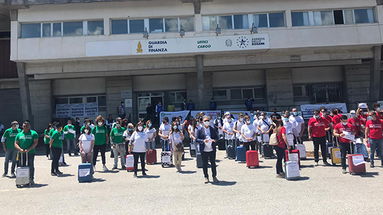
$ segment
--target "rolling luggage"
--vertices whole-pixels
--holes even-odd
[[[154,165],[157,161],[157,159],[156,150],[154,149],[147,151],[146,156],[146,163],[149,165]]]
[[[217,142],[218,146],[218,150],[225,150],[226,149],[225,144],[225,140],[223,139],[219,139]]]
[[[126,155],[126,170],[129,171],[133,171],[134,169],[134,158],[133,154],[130,154]]]
[[[190,156],[192,157],[196,157],[196,146],[194,142],[191,142],[190,145]]]
[[[306,148],[304,144],[296,144],[296,149],[299,150],[299,156],[301,160],[305,160],[306,158]]]
[[[244,146],[238,146],[236,149],[236,161],[241,162],[246,162],[246,150]]]
[[[161,152],[161,164],[163,168],[167,167],[171,167],[173,165],[172,160],[172,155],[171,151],[165,151]]]
[[[340,148],[334,147],[332,148],[331,149],[331,153],[330,153],[332,164],[333,165],[341,164],[341,153]]]
[[[296,161],[300,167],[300,159],[299,150],[295,149],[293,150],[285,150],[285,158],[286,162],[289,161]]]
[[[288,161],[286,162],[285,163],[285,176],[287,180],[295,180],[300,178],[300,171],[298,162],[294,161]]]
[[[16,169],[16,187],[19,188],[25,186],[31,186],[30,175],[30,169],[27,165],[28,161],[28,154],[26,153],[18,153],[18,166]],[[24,162],[24,157],[25,155],[26,162]]]
[[[196,148],[196,166],[197,168],[201,168],[203,167],[202,156],[202,155],[199,149],[199,145],[197,145]]]
[[[80,183],[85,182],[91,182],[93,178],[93,168],[92,164],[88,163],[81,163],[83,164],[79,164],[78,169],[78,180]]]
[[[262,154],[265,159],[271,159],[275,157],[274,154],[273,149],[272,145],[271,147],[268,143],[264,143],[262,144],[263,150],[262,149],[263,154]]]
[[[246,152],[246,166],[249,168],[259,167],[259,162],[258,151],[252,150],[250,150]]]
[[[365,174],[366,172],[366,163],[364,160],[364,156],[361,154],[351,154],[347,155],[349,171],[349,173],[353,175],[358,174]]]
[[[326,144],[327,150],[327,154],[328,152],[327,157],[331,157],[331,151],[333,147],[334,149],[334,144],[330,142],[327,142]]]
[[[233,145],[228,145],[226,149],[227,157],[230,159],[235,159],[236,155],[235,149]]]

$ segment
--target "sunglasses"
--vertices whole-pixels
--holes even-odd
[[[204,120],[204,122],[209,122],[209,120]]]

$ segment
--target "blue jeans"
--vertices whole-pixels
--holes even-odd
[[[161,139],[160,142],[161,142],[162,150],[163,151],[170,151],[169,141],[167,140],[165,140]]]
[[[354,150],[355,154],[361,154],[365,157],[363,158],[368,158],[368,152],[366,146],[362,143],[358,143],[356,144],[355,145]]]
[[[383,139],[372,139],[370,138],[369,140],[371,147],[370,160],[371,164],[374,164],[374,158],[376,150],[379,150],[381,155],[383,155],[381,154],[383,154]],[[383,163],[383,157],[381,156],[380,160],[382,161],[382,165]]]
[[[5,155],[4,169],[4,173],[6,174],[8,173],[9,165],[9,161],[12,161],[11,172],[11,173],[15,173],[16,161],[17,150],[15,149],[7,149]]]
[[[146,148],[149,149],[155,149],[156,142],[154,141],[150,141],[152,142],[146,142]]]

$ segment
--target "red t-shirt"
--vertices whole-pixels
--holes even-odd
[[[357,136],[360,136],[361,134],[361,129],[362,129],[360,120],[359,118],[355,118],[353,117],[348,119],[348,123],[351,124],[354,128],[355,126],[355,133],[356,131],[355,135]]]
[[[325,117],[322,116],[323,118],[327,120],[329,124],[332,123],[333,119],[330,115],[328,115]]]
[[[287,146],[287,145],[282,136],[282,134],[285,134],[286,136],[286,128],[283,126],[278,133],[277,137],[278,143],[278,145],[277,146],[281,148],[286,148]]]
[[[383,121],[381,120],[368,120],[366,123],[366,127],[370,128],[369,129],[369,133],[368,137],[372,139],[382,139],[383,137],[382,131],[383,125]]]
[[[329,123],[325,118],[321,117],[317,119],[313,117],[309,119],[308,125],[311,129],[311,136],[314,137],[322,137],[326,136],[326,133],[325,128],[327,128],[329,127]]]
[[[383,118],[383,114],[380,112],[376,111],[376,112],[378,119],[382,120]]]
[[[346,125],[341,124],[343,123],[338,123],[334,128],[335,132],[338,134],[342,134],[344,130],[345,131],[355,133],[355,129],[356,130],[354,126],[351,126],[353,125],[349,123]],[[338,137],[339,142],[344,143],[350,143],[351,141],[347,139],[340,137]]]
[[[362,114],[358,116],[358,117],[360,121],[361,125],[365,126],[367,121],[367,115],[364,115]]]
[[[340,114],[338,114],[332,117],[332,122],[334,126],[341,122],[341,116],[343,115]]]

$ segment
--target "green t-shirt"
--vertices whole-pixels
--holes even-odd
[[[23,131],[22,131],[16,135],[15,141],[18,141],[18,144],[20,148],[26,150],[29,148],[34,144],[34,140],[38,139],[38,135],[36,131],[32,130],[30,130],[30,131],[26,133]],[[33,154],[35,153],[35,149],[33,149],[29,152]]]
[[[44,144],[49,144],[50,140],[50,138],[46,138],[45,135],[50,136],[49,133],[50,133],[50,129],[49,132],[46,128],[44,131]]]
[[[113,143],[116,144],[120,144],[124,143],[124,141],[123,134],[126,129],[124,127],[116,128],[118,127],[114,128],[113,128],[110,133],[111,138]]]
[[[105,125],[101,126],[95,126],[92,131],[92,135],[93,133],[95,137],[95,145],[102,145],[106,144],[106,141],[107,129]]]
[[[53,128],[52,127],[48,134],[48,136],[52,137],[54,131],[57,131]]]
[[[68,125],[64,126],[63,130],[64,134],[64,138],[66,139],[73,140],[75,137],[75,126],[73,125]]]
[[[80,129],[80,136],[82,134],[85,128],[85,125],[83,125]]]
[[[5,144],[7,149],[12,149],[16,148],[14,146],[15,139],[17,135],[17,134],[21,132],[21,129],[18,129],[14,130],[11,128],[10,128],[6,130],[5,131],[2,137],[2,142],[3,142],[5,138]]]
[[[60,132],[56,130],[56,131],[53,132],[51,139],[53,139],[52,147],[57,148],[62,148],[63,146],[63,144],[64,136],[62,131]]]

